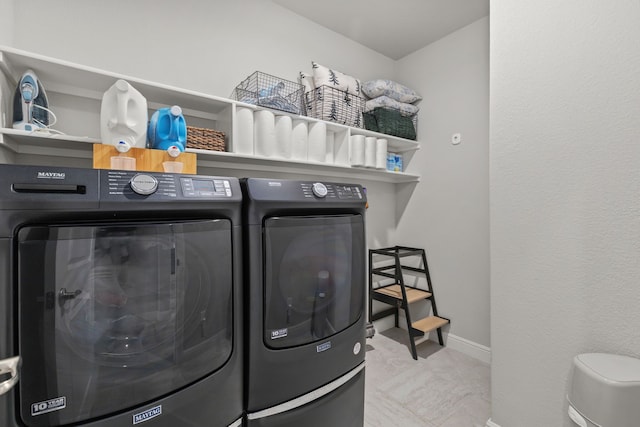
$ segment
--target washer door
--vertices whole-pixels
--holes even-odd
[[[143,223],[70,226],[32,226],[22,228],[18,234],[19,343],[23,363],[21,373],[20,401],[22,420],[29,426],[54,426],[81,422],[146,403],[184,387],[219,369],[230,358],[232,346],[232,258],[231,223],[227,219],[172,223]]]
[[[324,339],[345,329],[356,322],[363,313],[365,289],[364,272],[365,268],[364,251],[364,223],[361,215],[305,217],[271,217],[264,221],[264,342],[268,347],[279,349],[306,344]]]

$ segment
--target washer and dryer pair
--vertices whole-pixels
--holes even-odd
[[[127,425],[164,426],[317,425],[362,426],[364,345],[364,194],[359,186],[248,179],[241,183],[235,178],[32,166],[0,165],[0,426],[65,426],[119,427]]]

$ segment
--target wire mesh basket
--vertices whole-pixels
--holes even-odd
[[[231,96],[232,99],[242,102],[296,114],[304,114],[303,103],[303,87],[298,83],[290,81],[274,76],[262,72],[256,71],[240,83],[234,90]]]
[[[204,149],[214,151],[226,151],[225,146],[225,136],[224,132],[218,131],[211,129],[187,126],[187,148]]]
[[[365,99],[356,95],[329,86],[323,85],[305,94],[306,115],[312,117],[319,119],[338,123],[354,127],[363,128],[363,120],[362,115],[365,104]]]
[[[384,107],[379,107],[367,112],[363,112],[364,125],[367,130],[378,132],[402,138],[413,140],[417,140],[417,114],[410,116],[404,115],[400,110]]]

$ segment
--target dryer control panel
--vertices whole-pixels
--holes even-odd
[[[321,199],[325,198],[330,199],[345,199],[362,200],[363,196],[362,191],[359,186],[353,185],[346,185],[317,182],[312,183],[304,182],[299,184],[300,185],[305,198],[312,198]]]

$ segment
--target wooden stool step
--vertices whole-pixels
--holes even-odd
[[[407,298],[407,302],[412,303],[424,299],[426,299],[432,296],[432,294],[426,291],[414,288],[410,288],[405,286],[405,290]],[[402,294],[401,286],[397,284],[395,285],[388,286],[374,290],[374,292],[392,297],[401,300],[403,299]]]
[[[449,320],[435,316],[429,316],[414,322],[412,322],[412,328],[420,331],[424,333],[427,333],[437,329],[449,323]]]

